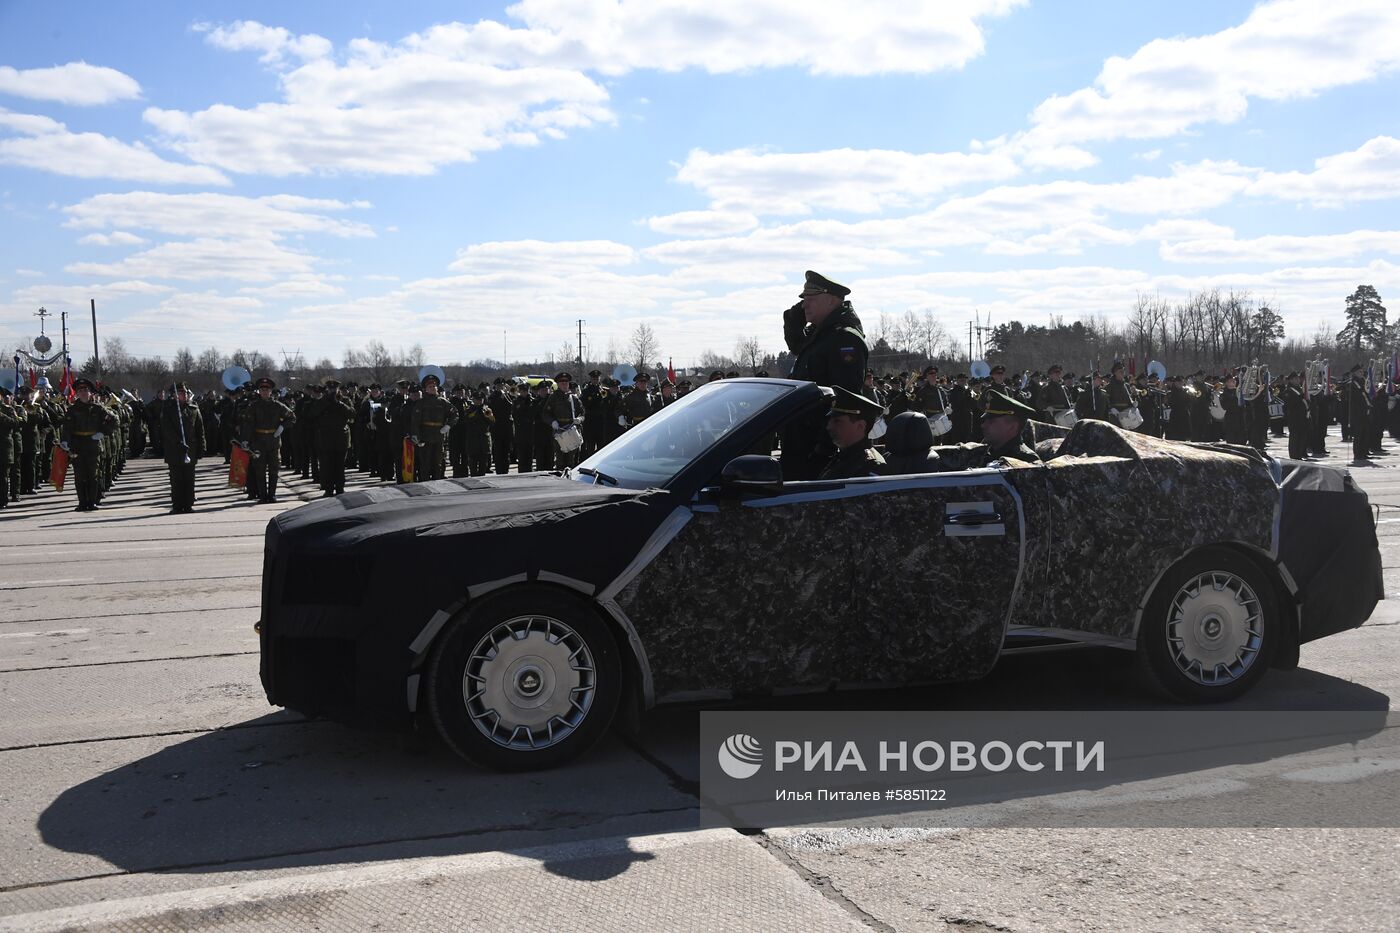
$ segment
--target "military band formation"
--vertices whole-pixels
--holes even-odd
[[[0,509],[34,495],[46,484],[65,481],[70,463],[77,511],[97,510],[130,458],[163,458],[169,471],[171,513],[189,513],[194,509],[196,468],[201,458],[246,459],[246,496],[275,503],[281,470],[315,481],[326,498],[345,492],[347,470],[390,483],[569,468],[691,391],[695,384],[637,372],[629,385],[593,369],[580,385],[568,371],[546,378],[518,376],[445,389],[435,372],[389,385],[326,382],[289,390],[266,377],[201,395],[179,382],[150,400],[78,377],[71,398],[51,391],[47,379],[0,392]],[[987,366],[985,375],[926,367],[922,372],[878,373],[869,366],[869,344],[846,287],[809,270],[798,302],[783,314],[784,338],[793,358],[790,377],[832,387],[830,410],[788,424],[779,438],[785,479],[847,478],[892,473],[881,443],[888,426],[909,411],[922,417],[934,445],[985,444],[984,461],[1038,459],[1025,441],[1028,419],[1063,426],[1091,418],[1168,440],[1231,443],[1264,451],[1269,435],[1287,439],[1289,458],[1325,457],[1327,429],[1335,420],[1357,463],[1383,453],[1382,434],[1400,437],[1400,390],[1361,363],[1337,380],[1319,366],[1273,378],[1257,363],[1214,374],[1169,375],[1157,369],[1129,375],[1123,363],[1077,376],[1058,364],[1010,378],[1005,364]],[[704,382],[737,377],[740,373],[715,371]]]

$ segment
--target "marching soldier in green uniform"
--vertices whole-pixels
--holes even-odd
[[[189,390],[183,382],[172,386],[172,398],[164,403],[161,414],[162,434],[165,439],[164,456],[168,469],[171,487],[171,514],[192,513],[195,499],[195,478],[198,459],[205,454],[207,446],[205,426],[200,408],[190,401]]]
[[[67,420],[63,428],[61,446],[69,453],[74,472],[74,486],[78,501],[77,511],[91,511],[97,509],[100,496],[99,470],[103,438],[116,428],[115,417],[93,399],[93,383],[85,378],[78,378],[73,385],[78,398],[69,409]]]
[[[582,426],[586,422],[579,399],[571,393],[572,377],[569,372],[559,372],[555,379],[556,388],[546,400],[543,418],[550,426],[554,437],[551,443],[555,445],[556,467],[562,469],[574,466],[579,462],[579,448],[566,452],[559,445],[559,438],[562,433],[577,425],[581,434]]]
[[[5,508],[12,501],[10,479],[19,433],[23,424],[23,416],[10,404],[11,392],[0,386],[0,508]]]
[[[835,395],[827,415],[827,432],[837,451],[819,475],[819,480],[833,480],[877,476],[884,474],[885,462],[868,437],[869,431],[884,412],[882,404],[838,385],[834,389]]]
[[[602,372],[596,369],[589,372],[589,382],[582,386],[580,392],[580,401],[583,409],[582,430],[585,441],[580,455],[585,458],[600,449],[607,441],[606,427],[604,419],[604,405],[605,395],[600,381]]]
[[[991,393],[984,399],[986,406],[981,417],[981,426],[984,440],[988,447],[988,462],[1000,459],[1017,460],[1029,463],[1037,463],[1041,461],[1034,450],[1022,443],[1022,434],[1027,419],[1034,418],[1035,410],[1018,399],[997,393]]]
[[[20,385],[15,391],[17,406],[22,414],[24,423],[21,428],[22,448],[19,452],[20,478],[20,492],[26,495],[33,495],[37,490],[38,443],[41,430],[48,418],[39,405],[33,399],[33,389],[27,385]]]
[[[319,483],[325,499],[345,492],[346,458],[350,442],[349,426],[355,416],[354,406],[341,393],[341,385],[337,380],[329,379],[325,382],[322,397],[314,403],[311,412],[315,428],[315,453],[319,467]]]
[[[851,289],[808,270],[799,303],[784,311],[784,338],[789,350],[795,357],[791,371],[791,378],[859,393],[868,361],[868,346],[860,320],[848,300]],[[783,476],[797,480],[814,478],[830,458],[831,450],[829,438],[819,417],[793,420],[784,429],[782,439]]]
[[[651,399],[649,389],[649,373],[642,371],[635,374],[632,391],[627,394],[623,400],[622,413],[627,430],[634,427],[655,412]]]
[[[532,472],[534,468],[534,421],[532,417],[532,406],[533,398],[528,385],[523,383],[516,386],[516,394],[512,404],[513,423],[515,427],[514,440],[518,473]]]
[[[557,450],[546,413],[547,400],[553,389],[551,380],[546,379],[538,382],[533,391],[531,402],[529,429],[533,432],[534,467],[536,471],[549,471],[554,469],[555,458]]]
[[[296,417],[293,411],[271,396],[276,385],[272,379],[264,377],[256,382],[257,393],[244,410],[241,431],[243,446],[252,454],[248,477],[250,492],[258,501],[268,503],[275,502],[280,458],[280,438],[286,427],[295,423]]]
[[[1288,435],[1289,458],[1302,461],[1307,457],[1310,432],[1309,417],[1310,413],[1309,400],[1300,383],[1301,374],[1295,371],[1287,374],[1285,387],[1282,392]]]
[[[486,401],[487,410],[490,414],[489,442],[495,473],[499,475],[508,474],[510,464],[512,443],[515,432],[513,405],[508,390],[508,383],[499,376],[494,382]]]
[[[453,386],[451,394],[448,400],[456,412],[457,418],[451,425],[447,441],[448,463],[451,468],[451,475],[455,478],[469,476],[469,470],[466,451],[466,417],[469,403],[467,386],[459,381]]]
[[[493,437],[496,420],[495,410],[488,404],[486,387],[483,383],[475,392],[465,408],[462,419],[465,423],[464,457],[465,461],[462,475],[479,476],[485,475],[491,471]]]
[[[412,407],[410,433],[415,447],[414,480],[420,482],[445,478],[445,444],[452,425],[457,421],[457,409],[439,394],[440,378],[430,372],[422,381],[424,396]]]

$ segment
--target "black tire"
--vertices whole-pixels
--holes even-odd
[[[1247,693],[1268,670],[1275,643],[1279,641],[1281,619],[1274,587],[1257,565],[1245,556],[1229,548],[1214,546],[1200,549],[1169,570],[1159,582],[1143,614],[1139,630],[1136,658],[1139,675],[1150,690],[1177,702],[1199,704],[1228,701]],[[1226,678],[1213,682],[1201,682],[1222,673],[1219,668],[1209,674],[1199,665],[1192,674],[1187,658],[1191,653],[1205,651],[1206,631],[1201,627],[1210,624],[1210,612],[1195,614],[1201,623],[1193,627],[1184,621],[1173,627],[1176,598],[1206,574],[1218,574],[1215,580],[1239,581],[1248,591],[1229,591],[1246,616],[1251,614],[1245,594],[1257,602],[1257,619],[1245,627],[1250,634],[1238,665],[1221,664]],[[1185,650],[1182,641],[1173,638],[1174,631],[1186,628],[1197,632],[1192,650]],[[1223,600],[1229,594],[1215,590],[1212,582],[1210,591],[1220,593]]]
[[[449,623],[436,642],[426,666],[425,699],[431,721],[446,744],[462,758],[486,768],[508,771],[538,770],[557,766],[585,752],[605,733],[617,709],[621,693],[622,669],[617,643],[607,625],[590,605],[546,586],[514,589],[488,596]],[[585,710],[562,738],[552,738],[542,747],[519,747],[519,743],[502,744],[505,729],[490,728],[502,719],[476,715],[468,708],[469,696],[486,680],[468,676],[468,664],[475,662],[474,673],[488,673],[497,690],[508,690],[510,667],[482,668],[480,657],[472,654],[488,635],[494,638],[504,626],[522,627],[521,619],[538,619],[557,624],[550,630],[553,636],[566,629],[586,647],[581,657],[591,658],[592,686]],[[551,703],[557,676],[551,666],[544,691],[536,698]],[[503,658],[504,648],[493,657]],[[540,637],[531,630],[526,637]],[[568,699],[562,689],[558,697]],[[507,716],[515,714],[507,705]]]

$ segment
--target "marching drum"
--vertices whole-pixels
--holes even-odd
[[[1072,409],[1062,409],[1054,412],[1054,421],[1059,427],[1070,428],[1079,420],[1076,412]]]
[[[937,437],[951,432],[953,425],[950,417],[944,412],[928,419],[933,435]]]
[[[1122,429],[1132,431],[1142,425],[1144,419],[1138,408],[1135,406],[1128,409],[1116,411],[1119,424]]]

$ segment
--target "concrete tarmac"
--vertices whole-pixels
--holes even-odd
[[[612,735],[582,761],[559,771],[506,776],[468,768],[429,737],[352,730],[268,707],[258,680],[255,634],[263,530],[269,517],[320,494],[307,480],[284,481],[281,503],[256,505],[225,485],[222,463],[201,463],[195,515],[169,515],[164,464],[133,461],[98,513],[73,513],[73,493],[45,490],[0,514],[0,757],[0,930],[253,928],[262,929],[581,929],[1348,930],[1395,928],[1400,837],[1394,829],[956,829],[906,824],[771,829],[755,834],[698,828],[698,710],[672,708],[649,715],[640,736]],[[1388,598],[1362,629],[1306,645],[1298,671],[1274,671],[1238,706],[1250,709],[1394,709],[1400,675],[1400,446],[1393,455],[1353,470],[1379,510]],[[979,684],[846,695],[837,702],[861,709],[1162,708],[1140,691],[1121,653],[1097,651],[1009,658]],[[1212,774],[1165,777],[1168,790],[1193,786],[1193,806],[1234,826],[1240,791]],[[1327,757],[1328,775],[1400,765],[1386,734],[1365,751]],[[1380,786],[1364,777],[1298,784],[1300,800]],[[1261,765],[1245,782],[1278,785],[1289,765]],[[801,698],[763,703],[764,708],[821,708]],[[352,471],[350,487],[371,484]]]

